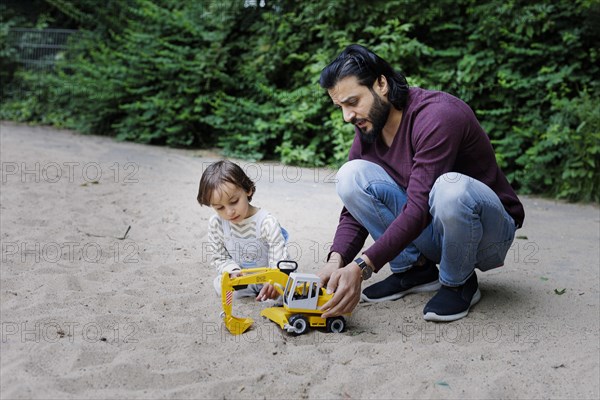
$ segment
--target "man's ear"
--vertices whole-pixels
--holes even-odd
[[[389,86],[387,80],[387,78],[383,75],[382,75],[376,80],[375,84],[376,88],[380,96],[385,96],[387,95],[389,90]]]

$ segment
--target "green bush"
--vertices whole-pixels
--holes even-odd
[[[363,43],[406,73],[411,85],[448,91],[469,102],[495,145],[498,161],[520,193],[546,194],[571,200],[598,200],[598,101],[600,97],[598,57],[600,7],[598,1],[572,0],[543,1],[491,0],[476,2],[470,0],[423,2],[417,0],[365,1],[360,0],[299,2],[288,0],[266,1],[266,6],[244,6],[245,1],[183,2],[172,0],[109,1],[101,8],[92,0],[46,0],[53,15],[59,14],[79,27],[81,33],[51,74],[3,71],[3,91],[1,117],[73,128],[88,133],[115,135],[118,139],[174,146],[219,146],[225,155],[257,160],[273,157],[285,163],[312,166],[343,164],[354,135],[352,127],[345,123],[317,82],[321,69],[349,43]],[[0,49],[0,62],[9,64],[14,51],[6,46]],[[0,22],[1,38],[14,23]]]
[[[600,108],[597,101],[592,99],[588,93],[583,92],[579,97],[571,100],[562,98],[554,100],[552,110],[555,112],[542,131],[536,133],[533,144],[516,160],[518,165],[522,167],[519,171],[519,179],[528,193],[548,193],[556,197],[571,200],[600,201],[600,182],[598,178],[598,169],[600,165]]]

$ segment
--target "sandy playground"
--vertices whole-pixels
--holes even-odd
[[[219,156],[208,151],[180,150],[118,142],[106,137],[84,136],[74,132],[2,122],[0,126],[1,192],[0,196],[2,260],[0,271],[1,328],[1,399],[135,399],[248,399],[313,398],[318,399],[457,398],[535,398],[598,399],[600,395],[600,211],[597,206],[570,204],[523,196],[527,219],[502,268],[478,275],[483,297],[466,319],[447,324],[425,323],[421,311],[431,294],[411,295],[395,302],[372,305],[360,304],[348,321],[347,331],[332,335],[318,329],[294,338],[258,315],[263,304],[244,299],[235,304],[235,315],[255,318],[253,329],[241,336],[230,336],[219,319],[220,303],[211,286],[214,273],[207,264],[206,223],[213,211],[196,203],[197,184],[203,168]],[[290,251],[303,272],[316,272],[326,255],[335,229],[341,204],[335,193],[335,171],[284,166],[274,163],[240,163],[258,184],[253,204],[273,212],[290,234]],[[385,267],[374,279],[382,279],[390,270]]]

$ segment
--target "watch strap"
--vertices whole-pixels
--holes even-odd
[[[360,267],[362,275],[363,280],[369,279],[373,272],[373,270],[360,256],[353,261]]]

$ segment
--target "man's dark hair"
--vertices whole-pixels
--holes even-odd
[[[345,48],[341,54],[327,66],[322,70],[320,78],[320,85],[325,89],[331,89],[342,79],[349,76],[355,76],[360,84],[366,86],[372,91],[373,83],[382,76],[386,77],[389,86],[388,99],[396,109],[401,110],[405,107],[408,96],[408,85],[405,76],[391,67],[389,63],[361,45],[353,44]]]

